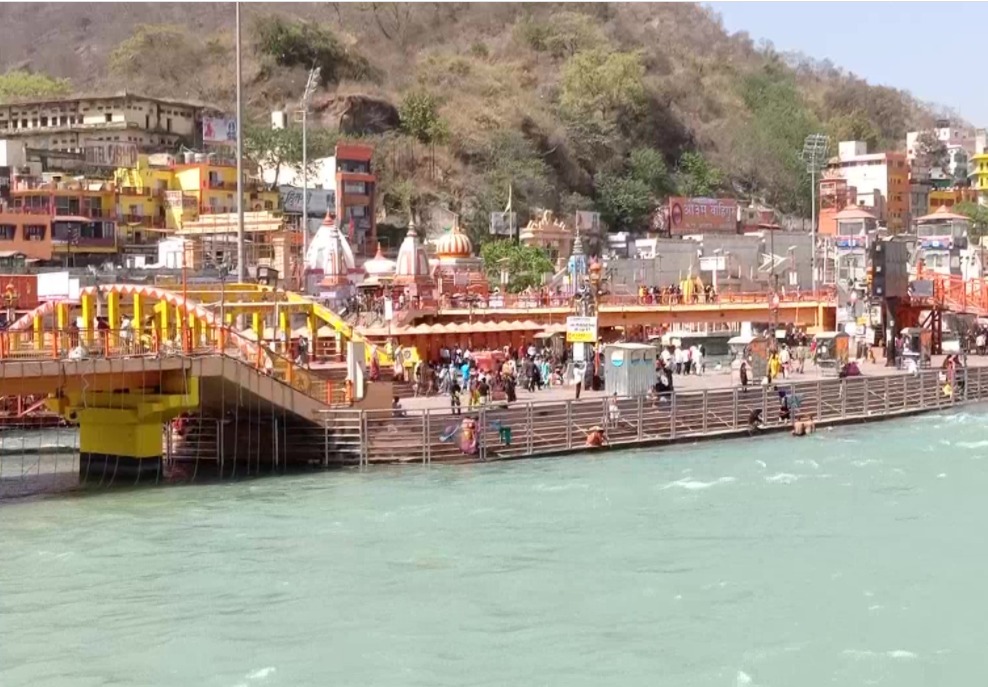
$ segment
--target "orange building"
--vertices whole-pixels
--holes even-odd
[[[818,232],[823,235],[837,236],[837,223],[836,216],[840,211],[849,206],[857,205],[857,189],[849,185],[845,179],[839,177],[822,179],[819,183],[819,193]]]
[[[858,141],[843,141],[838,144],[839,155],[828,162],[827,173],[828,177],[840,177],[857,190],[857,204],[866,206],[893,234],[903,230],[909,225],[910,196],[909,169],[904,152],[888,152],[869,154],[865,143]]]
[[[337,217],[341,218],[339,230],[346,233],[355,253],[368,256],[373,254],[377,247],[375,199],[377,181],[372,169],[373,146],[354,143],[338,143],[335,149],[336,171],[336,189]]]
[[[19,255],[29,260],[51,261],[53,255],[53,246],[51,232],[51,217],[47,215],[21,212],[8,211],[0,213],[0,258],[8,258]]]

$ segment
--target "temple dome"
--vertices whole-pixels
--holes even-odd
[[[431,278],[431,271],[427,254],[423,245],[419,242],[417,233],[414,224],[410,224],[406,236],[401,245],[397,256],[395,276],[398,283],[427,280]]]
[[[347,278],[357,271],[354,256],[346,237],[338,231],[333,213],[328,211],[325,219],[311,240],[305,258],[306,269],[321,272],[327,277],[340,277]]]
[[[440,259],[445,258],[464,258],[471,257],[473,253],[473,246],[471,241],[467,235],[460,229],[458,223],[454,223],[451,229],[438,240],[436,244],[436,254]]]
[[[396,261],[384,257],[382,251],[380,243],[379,243],[375,257],[365,262],[363,266],[366,274],[371,277],[378,277],[391,275],[395,273],[396,269]]]

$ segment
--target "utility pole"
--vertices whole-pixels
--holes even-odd
[[[237,191],[237,281],[243,284],[246,280],[246,266],[244,216],[243,198],[244,194],[243,173],[243,105],[242,82],[241,28],[241,3],[236,1],[236,96],[237,104],[236,127],[236,153]]]
[[[811,269],[811,288],[815,292],[817,285],[816,260],[816,236],[817,228],[816,205],[816,176],[826,163],[826,157],[830,138],[826,135],[817,133],[808,135],[804,142],[804,147],[801,156],[806,165],[811,178],[811,257],[810,263]]]
[[[302,273],[302,289],[306,289],[304,262],[307,254],[309,242],[308,215],[308,182],[307,167],[308,162],[307,151],[307,116],[311,97],[319,81],[321,69],[320,67],[313,67],[309,72],[306,85],[301,102],[302,130],[302,182],[303,186],[302,205],[302,217],[301,226],[303,242],[302,255],[303,262]]]

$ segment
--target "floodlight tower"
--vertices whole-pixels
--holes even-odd
[[[319,83],[321,67],[313,67],[309,72],[306,86],[300,104],[302,123],[302,183],[303,187],[302,202],[302,227],[303,248],[302,253],[304,262],[308,249],[309,241],[308,218],[308,177],[307,134],[308,111],[312,95]]]
[[[827,151],[829,146],[829,136],[817,133],[808,135],[805,140],[801,156],[811,177],[811,254],[810,258],[811,272],[811,287],[814,292],[817,285],[816,260],[816,241],[817,223],[816,200],[816,176],[823,168],[826,162]]]

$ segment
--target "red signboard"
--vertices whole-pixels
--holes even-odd
[[[738,203],[735,199],[711,198],[689,198],[675,197],[669,199],[669,219],[668,223],[670,235],[679,236],[690,234],[715,233],[736,234],[738,230]]]

